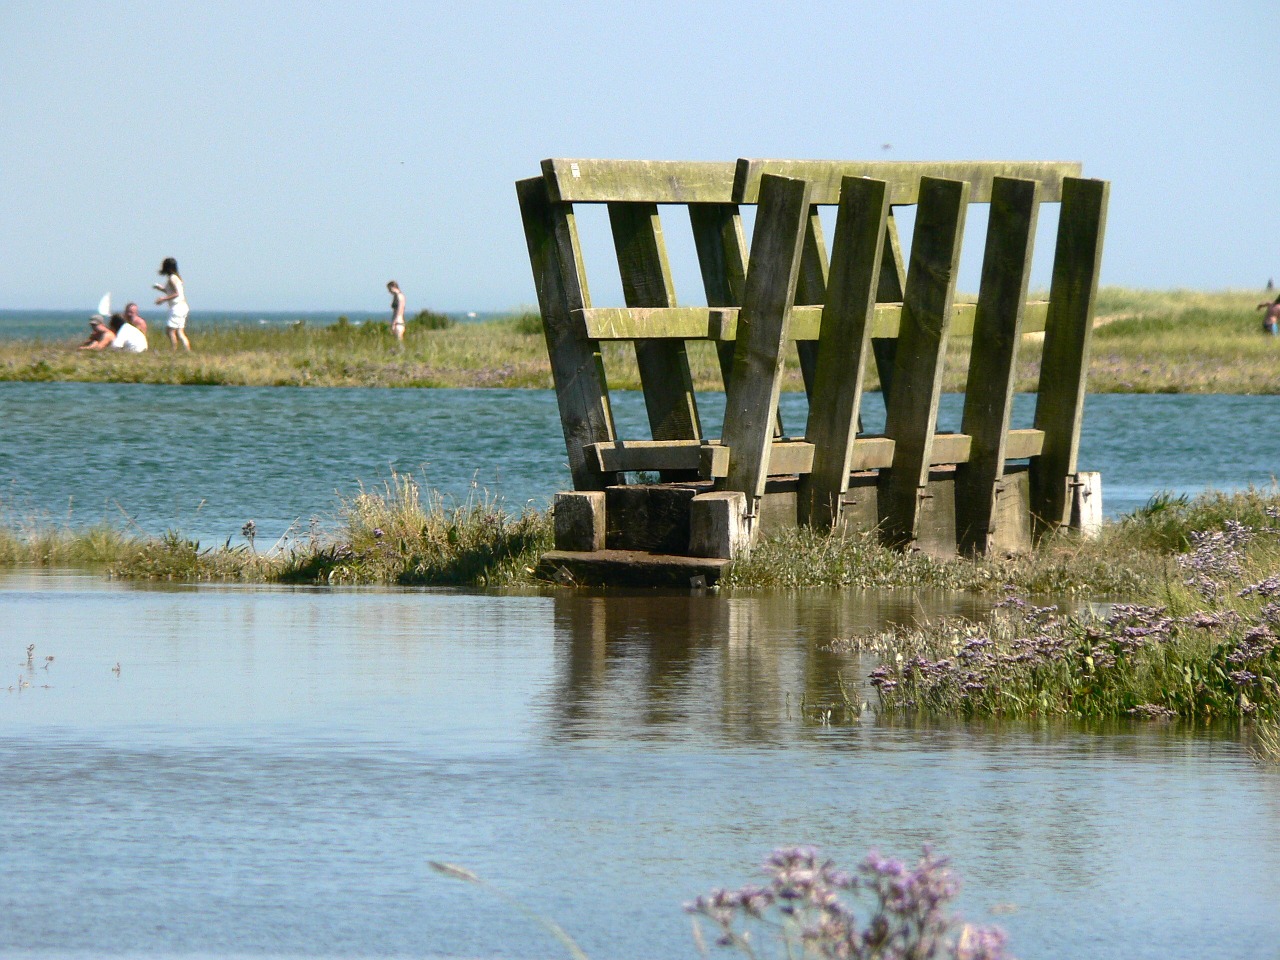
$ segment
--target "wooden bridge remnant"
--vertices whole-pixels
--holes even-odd
[[[795,524],[877,530],[888,544],[946,555],[1021,551],[1049,529],[1089,526],[1101,512],[1099,478],[1078,471],[1077,458],[1109,183],[1081,177],[1081,164],[1065,162],[858,162],[739,159],[736,163],[549,159],[539,175],[516,183],[574,488],[555,498],[556,549],[543,558],[547,570],[583,582],[710,582],[764,530]],[[591,301],[574,205],[606,205],[625,305],[596,307]],[[620,438],[613,416],[601,343],[633,343],[651,436]],[[678,305],[659,212],[660,207],[686,207],[708,306]],[[702,340],[714,343],[727,400],[719,439],[704,434],[686,344]],[[1017,353],[1026,332],[1045,333],[1033,428],[1010,429]],[[980,285],[975,303],[957,302],[955,288],[966,215],[971,203],[990,204]],[[966,334],[972,341],[960,432],[938,432],[938,412],[949,339]],[[1038,213],[1043,202],[1060,205],[1049,300],[1027,300]],[[803,436],[787,435],[777,408],[785,356],[793,342],[810,408]],[[887,410],[884,434],[860,433],[865,372],[875,362]],[[904,260],[894,211],[915,208],[909,262]],[[818,209],[837,207],[833,241],[828,250]],[[746,242],[742,210],[755,206],[753,240]],[[657,482],[626,482],[638,473],[657,474]]]

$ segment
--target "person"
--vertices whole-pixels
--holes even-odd
[[[103,350],[109,347],[132,353],[145,352],[148,348],[147,340],[140,330],[125,321],[124,315],[112,314],[110,326],[105,325],[100,318],[91,321],[94,331],[89,340],[78,349],[87,350]]]
[[[165,284],[154,284],[153,288],[160,291],[162,295],[155,300],[156,305],[169,303],[169,317],[166,327],[169,338],[175,350],[180,342],[187,351],[192,348],[184,329],[189,311],[185,295],[184,283],[180,275],[176,259],[169,257],[164,259],[158,273],[166,277]]]
[[[391,296],[391,329],[398,342],[403,343],[405,328],[405,298],[398,284],[394,279],[387,283],[386,287]]]
[[[1268,312],[1264,313],[1263,323],[1263,332],[1276,336],[1280,330],[1280,295],[1273,301],[1265,301],[1257,305],[1256,309],[1264,309]]]
[[[126,305],[124,312],[124,320],[136,328],[144,335],[147,333],[147,322],[139,314],[139,308],[136,302],[131,302]]]
[[[101,346],[97,345],[111,333],[106,325],[104,316],[100,314],[94,314],[89,321],[90,333],[88,338],[77,348],[83,350],[93,350],[102,349],[105,344]]]

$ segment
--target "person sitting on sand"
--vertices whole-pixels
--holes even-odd
[[[129,302],[124,309],[124,320],[136,328],[145,335],[147,332],[147,322],[139,314],[139,308],[136,302]]]
[[[85,350],[103,350],[109,347],[132,353],[145,352],[148,348],[146,337],[140,330],[126,322],[121,314],[113,314],[109,326],[104,325],[100,318],[90,322],[95,331],[89,340],[78,349]]]
[[[391,296],[391,329],[398,342],[403,343],[405,328],[405,298],[396,281],[392,280],[387,283],[386,287]]]
[[[1263,331],[1275,337],[1280,329],[1280,295],[1273,301],[1265,301],[1257,305],[1256,309],[1267,309],[1263,319]]]

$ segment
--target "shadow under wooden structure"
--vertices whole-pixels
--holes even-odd
[[[1081,178],[1080,164],[1060,162],[850,162],[739,159],[736,163],[551,159],[517,188],[574,487],[555,499],[556,550],[543,557],[544,572],[576,582],[710,584],[764,530],[798,523],[875,530],[891,545],[945,554],[1025,551],[1044,530],[1089,524],[1101,513],[1098,477],[1076,469],[1086,373],[1109,189],[1108,182]],[[626,305],[592,304],[573,207],[606,204]],[[612,415],[601,342],[633,342],[650,430],[648,438],[619,438]],[[678,306],[659,214],[660,206],[687,207],[708,306]],[[703,432],[686,345],[699,339],[714,342],[727,398],[719,439]],[[973,337],[960,432],[936,430],[947,343],[952,335]],[[1010,429],[1017,352],[1025,332],[1045,332],[1033,429]],[[955,284],[966,215],[970,203],[990,204],[977,303],[956,303]],[[1039,204],[1060,204],[1049,300],[1027,301]],[[810,407],[803,437],[786,434],[777,409],[784,355],[793,341]],[[874,361],[887,408],[884,434],[859,433],[864,375]],[[916,208],[908,262],[904,262],[894,210]],[[838,207],[829,251],[818,209]],[[751,245],[746,242],[741,209],[756,206]],[[636,473],[658,474],[658,482],[626,483]]]

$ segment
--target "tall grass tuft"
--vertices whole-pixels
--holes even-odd
[[[516,516],[506,512],[497,500],[481,492],[456,505],[434,490],[428,492],[425,505],[419,485],[409,476],[394,473],[380,490],[364,491],[342,502],[340,513],[343,522],[334,542],[308,553],[292,555],[279,577],[284,581],[334,584],[387,583],[406,585],[450,585],[497,586],[526,581],[541,552],[551,547],[551,526],[548,516],[528,507]]]

